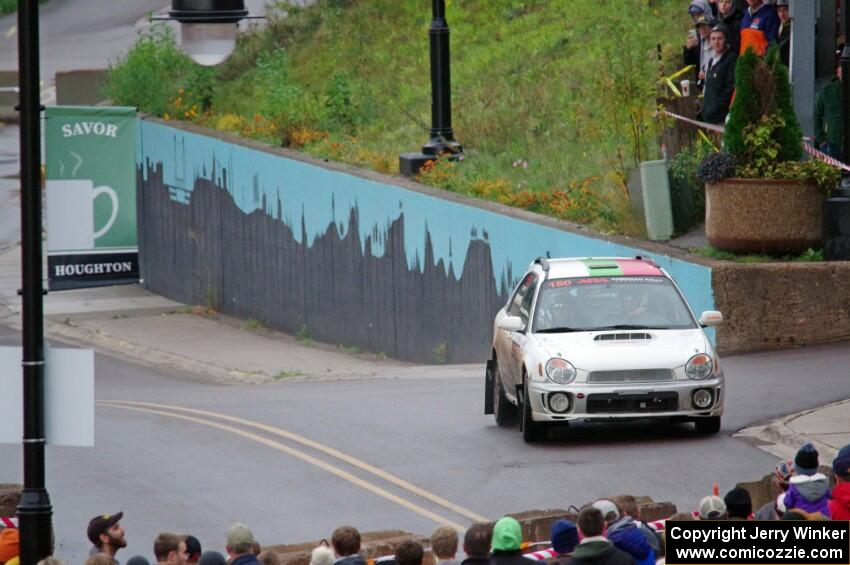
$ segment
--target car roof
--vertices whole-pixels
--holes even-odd
[[[611,257],[587,257],[583,258],[567,258],[537,259],[530,265],[529,269],[540,268],[546,269],[545,264],[548,264],[549,273],[547,278],[565,278],[603,276],[654,276],[667,277],[662,269],[651,259],[639,257],[633,258]]]

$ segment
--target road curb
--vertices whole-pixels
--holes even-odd
[[[831,462],[837,454],[838,450],[815,439],[811,435],[802,434],[793,429],[790,424],[797,419],[815,412],[838,405],[850,404],[850,400],[843,400],[834,403],[789,415],[775,420],[765,425],[745,428],[732,436],[738,438],[754,438],[766,444],[771,444],[780,448],[780,450],[773,450],[764,445],[758,445],[769,452],[776,454],[795,453],[805,443],[812,443],[818,451],[821,463]]]
[[[264,384],[276,381],[271,376],[241,371],[218,366],[180,355],[146,347],[103,333],[98,330],[92,331],[67,323],[45,320],[44,333],[46,337],[72,345],[93,347],[103,354],[130,360],[149,366],[182,371],[209,377],[215,382],[222,384]],[[20,316],[14,315],[0,321],[4,325],[20,331],[22,326]]]

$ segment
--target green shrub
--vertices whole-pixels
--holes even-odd
[[[736,93],[725,129],[724,144],[727,151],[734,156],[741,167],[750,173],[765,170],[777,162],[801,160],[802,154],[802,132],[794,110],[787,68],[781,63],[777,46],[772,46],[763,60],[750,49],[738,59],[736,70]]]
[[[745,151],[743,132],[744,128],[760,119],[762,115],[762,109],[754,81],[757,69],[762,61],[753,50],[749,49],[737,60],[735,72],[735,96],[729,112],[729,117],[725,126],[724,141],[724,146],[727,152],[737,158],[742,158]]]
[[[191,72],[199,73],[194,63],[182,53],[176,44],[173,31],[166,26],[157,24],[142,32],[137,42],[129,51],[126,56],[114,62],[109,68],[103,94],[115,105],[136,106],[140,111],[162,116],[168,112],[170,100],[177,96],[177,92]]]

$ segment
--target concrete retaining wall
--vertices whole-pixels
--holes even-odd
[[[303,332],[320,341],[357,346],[370,351],[417,362],[481,362],[488,356],[494,314],[503,304],[530,261],[537,256],[650,256],[674,276],[696,312],[714,309],[710,268],[672,248],[614,237],[604,239],[576,225],[482,201],[462,197],[397,178],[333,164],[195,127],[147,119],[141,123],[138,156],[140,259],[145,284],[155,292],[183,302],[207,304],[233,316],[256,319],[289,333]]]
[[[717,340],[724,352],[736,352],[782,348],[850,339],[850,262],[809,263],[745,264],[716,262],[712,269],[714,296],[718,309],[724,313],[727,321],[717,329]]]

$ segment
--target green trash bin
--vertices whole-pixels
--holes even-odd
[[[643,161],[640,166],[641,172],[642,195],[643,199],[645,220],[648,239],[653,240],[669,240],[673,233],[673,220],[668,172],[666,160]]]

